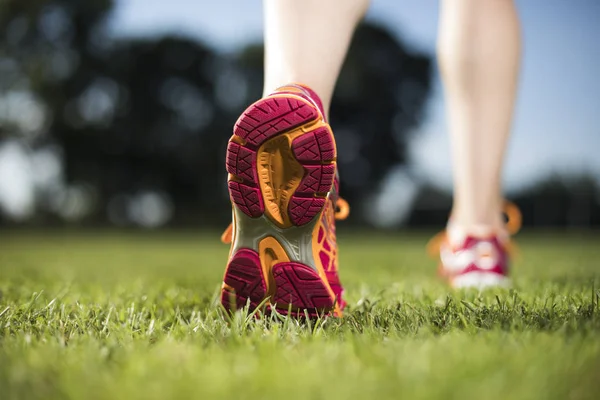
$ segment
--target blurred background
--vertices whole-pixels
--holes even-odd
[[[218,2],[143,0],[3,0],[0,7],[0,227],[103,226],[151,228],[168,227],[220,228],[228,224],[230,217],[224,162],[225,147],[238,114],[262,94],[262,14],[259,0],[223,0]],[[368,16],[357,31],[335,93],[330,119],[338,141],[342,194],[353,205],[351,224],[389,229],[443,225],[451,205],[451,167],[440,79],[434,56],[438,1],[374,0]],[[525,225],[536,227],[583,228],[600,227],[600,3],[596,0],[518,0],[524,35],[524,60],[516,118],[505,170],[506,195],[522,208]]]

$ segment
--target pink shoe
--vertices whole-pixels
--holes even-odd
[[[450,223],[448,229],[435,237],[429,244],[430,253],[438,253],[440,258],[439,275],[448,280],[451,286],[458,288],[464,288],[473,287],[481,289],[496,286],[506,287],[510,286],[509,271],[509,260],[511,245],[509,235],[517,232],[520,227],[521,215],[517,207],[509,203],[506,213],[509,218],[506,231],[477,236],[466,234]]]
[[[233,208],[233,222],[223,235],[223,241],[231,244],[230,256],[224,278],[221,301],[225,309],[234,310],[249,303],[252,310],[262,304],[286,315],[290,310],[296,316],[330,314],[341,316],[344,303],[342,299],[343,290],[338,277],[335,219],[345,218],[348,213],[347,203],[338,197],[335,141],[318,96],[306,86],[292,84],[281,88],[250,106],[238,119],[227,149],[226,166],[229,173],[228,185]]]

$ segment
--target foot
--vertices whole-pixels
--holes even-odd
[[[225,309],[232,310],[249,305],[252,310],[262,304],[283,314],[316,316],[326,314],[341,316],[343,305],[342,290],[337,271],[337,251],[335,225],[336,209],[338,216],[344,217],[348,206],[338,196],[335,141],[318,96],[310,89],[300,85],[289,85],[254,103],[239,117],[228,145],[226,159],[229,192],[233,208],[233,223],[223,236],[224,242],[231,242],[230,255],[224,278],[221,301]]]
[[[520,226],[520,212],[512,203],[506,213],[509,218],[506,229],[492,230],[480,229],[480,232],[469,232],[462,229],[454,223],[450,223],[447,230],[433,239],[430,245],[430,251],[439,252],[440,262],[438,273],[449,282],[454,288],[468,288],[472,287],[480,289],[497,286],[504,287],[510,286],[509,271],[510,249],[511,249],[510,234],[516,233]]]

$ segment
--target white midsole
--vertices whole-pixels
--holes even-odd
[[[511,281],[508,277],[495,273],[479,271],[472,271],[455,277],[451,279],[451,285],[455,288],[474,288],[483,289],[491,287],[511,287]]]

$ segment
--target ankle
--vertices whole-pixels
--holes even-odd
[[[493,237],[497,238],[501,241],[506,241],[510,237],[504,225],[488,224],[463,224],[453,219],[448,221],[446,229],[448,240],[453,245],[460,245],[464,242],[466,238],[471,237],[481,239],[488,239]]]
[[[503,219],[503,211],[501,206],[499,203],[498,207],[490,207],[486,210],[475,210],[475,207],[453,207],[450,218],[453,224],[466,230],[475,232],[491,230],[500,230],[504,229],[505,223]]]

